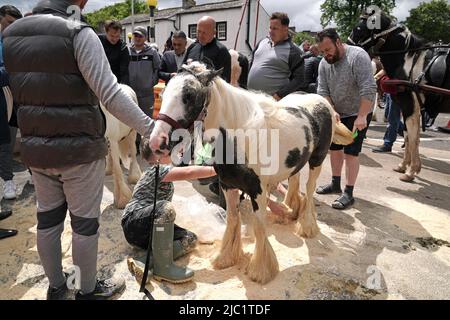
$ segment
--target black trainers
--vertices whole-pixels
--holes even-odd
[[[7,218],[12,215],[12,211],[10,210],[6,210],[8,211],[0,211],[0,220],[3,220]]]
[[[69,290],[67,286],[67,282],[65,280],[64,283],[60,286],[56,288],[50,287],[48,288],[47,293],[47,300],[66,300]],[[70,274],[65,273],[64,274],[66,278],[66,280],[69,275]]]
[[[392,151],[392,147],[388,146],[384,144],[382,146],[374,148],[373,150],[372,148],[372,152],[379,153],[385,153],[390,152]]]
[[[75,300],[108,300],[113,299],[116,295],[120,294],[124,291],[125,287],[125,280],[121,277],[114,278],[103,280],[97,280],[95,288],[91,293],[83,294],[79,291],[75,296]]]

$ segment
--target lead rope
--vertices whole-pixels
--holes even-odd
[[[148,276],[149,264],[150,257],[152,254],[152,241],[154,221],[156,212],[157,193],[159,182],[159,160],[155,168],[155,181],[154,196],[153,209],[150,215],[150,226],[149,241],[146,258],[144,272],[139,292],[144,292],[149,300],[155,300],[151,293],[146,289],[146,284]]]

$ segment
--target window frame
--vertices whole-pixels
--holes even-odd
[[[216,23],[216,36],[217,40],[222,41],[227,41],[227,21],[221,21]],[[225,32],[225,36],[222,38],[219,37],[219,25],[223,25],[225,27],[224,34]]]
[[[189,24],[188,27],[188,37],[192,39],[197,39],[197,24]],[[195,30],[195,37],[193,36],[192,31],[194,28]]]

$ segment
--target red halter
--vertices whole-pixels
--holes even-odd
[[[185,127],[183,127],[180,123],[169,116],[165,114],[161,113],[158,114],[157,121],[160,120],[169,124],[172,128],[177,129],[192,129],[195,122],[199,121],[203,122],[207,115],[207,107],[209,103],[209,99],[208,96],[205,100],[204,106],[196,119],[190,123]]]

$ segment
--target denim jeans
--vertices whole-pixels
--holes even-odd
[[[386,102],[385,106],[388,120],[388,126],[385,133],[384,138],[384,145],[391,147],[396,140],[398,132],[403,131],[403,124],[400,117],[401,116],[401,112],[400,108],[395,102],[389,94],[385,95]]]

